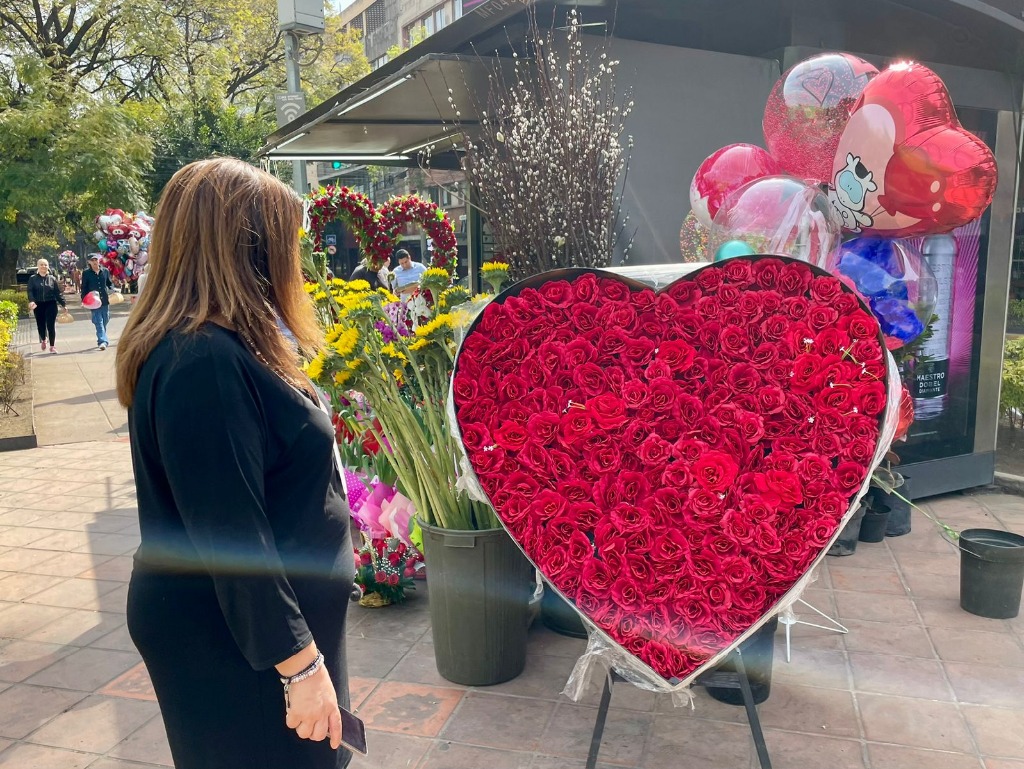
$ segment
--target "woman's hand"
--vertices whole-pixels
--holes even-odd
[[[30,310],[34,310],[36,307],[37,306],[35,302],[29,302],[28,306]]]
[[[315,674],[303,680],[290,684],[287,699],[286,726],[295,730],[299,738],[320,741],[329,737],[333,749],[337,750],[341,743],[342,732],[340,712],[335,690],[326,667],[322,665]],[[318,656],[316,645],[312,643],[275,667],[282,677],[289,678],[305,670]]]
[[[332,749],[337,750],[341,745],[342,729],[339,707],[335,690],[326,668],[321,667],[315,674],[290,686],[289,693],[290,706],[287,711],[286,725],[295,730],[299,738],[321,741],[329,736]]]

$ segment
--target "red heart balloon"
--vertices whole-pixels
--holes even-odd
[[[944,84],[935,73],[918,63],[899,63],[888,68],[867,85],[839,141],[829,196],[847,230],[895,238],[948,232],[980,217],[991,202],[997,183],[997,166],[991,150],[978,138],[961,127]]]
[[[774,613],[781,600],[825,554],[891,433],[882,438],[880,418],[887,407],[886,358],[877,323],[856,297],[836,279],[795,259],[736,258],[676,281],[660,293],[604,272],[568,271],[540,277],[536,287],[518,284],[492,302],[470,328],[457,359],[453,388],[457,422],[470,464],[506,528],[545,577],[609,638],[674,685],[698,674]]]

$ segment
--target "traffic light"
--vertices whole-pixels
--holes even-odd
[[[342,168],[343,165],[341,161],[333,161],[332,163],[332,167],[334,170],[338,170]]]

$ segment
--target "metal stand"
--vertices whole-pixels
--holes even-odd
[[[741,652],[737,649],[733,655],[736,668],[736,672],[713,671],[700,676],[694,684],[722,688],[739,689],[741,692],[756,752],[761,769],[772,769],[770,759],[748,679],[743,662]],[[613,683],[625,680],[612,670],[606,679],[591,742],[590,750],[585,769],[595,769],[606,723],[610,703]]]
[[[799,624],[845,635],[849,632],[848,628],[800,598],[797,602],[810,609],[829,623],[829,626],[804,621],[797,619],[791,608],[779,616],[779,622],[785,626],[786,648],[786,663],[791,662],[791,629],[793,625]]]

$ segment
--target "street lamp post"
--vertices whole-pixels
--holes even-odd
[[[291,94],[302,94],[301,88],[299,56],[299,37],[294,31],[284,31],[284,37],[287,92]],[[300,195],[306,195],[307,189],[306,160],[293,160],[293,186]]]
[[[322,0],[278,0],[278,12],[279,30],[283,33],[285,52],[287,94],[301,102],[301,89],[299,55],[299,36],[324,34],[325,29],[324,8]],[[305,195],[307,191],[306,169],[305,160],[294,160],[293,165],[293,184],[298,194]],[[290,122],[299,115],[292,115],[291,119],[286,119],[287,110],[278,109],[278,127]]]

